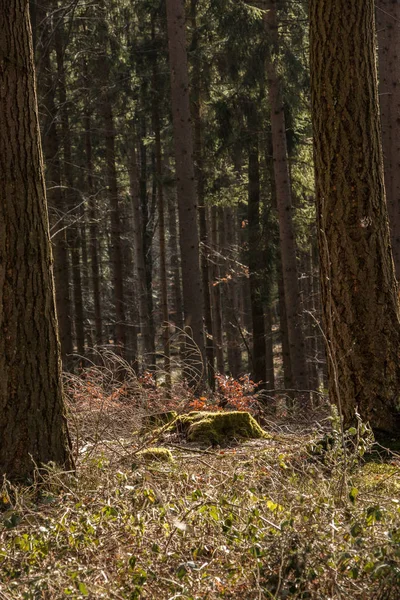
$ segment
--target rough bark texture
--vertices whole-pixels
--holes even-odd
[[[0,474],[12,479],[24,479],[32,474],[35,462],[39,465],[51,461],[61,464],[70,464],[68,435],[63,405],[60,352],[58,340],[48,223],[37,105],[28,0],[0,0],[0,171],[3,179],[0,188],[0,460]]]
[[[379,78],[380,107],[381,115],[386,194],[391,234],[392,247],[397,279],[400,280],[400,0],[376,0],[376,25],[378,34]]]
[[[295,240],[292,217],[292,196],[287,151],[285,116],[281,84],[275,57],[271,56],[267,63],[267,68],[271,121],[272,140],[277,206],[279,221],[281,255],[286,307],[287,326],[289,342],[293,383],[298,390],[306,390],[308,386],[304,336],[301,321],[301,309],[297,270]],[[277,44],[276,0],[269,0],[269,9],[266,24],[273,41]]]
[[[198,349],[204,364],[205,352],[203,321],[203,296],[199,257],[199,236],[197,222],[197,198],[194,174],[192,121],[190,111],[188,72],[186,43],[185,14],[183,0],[166,0],[170,71],[171,77],[171,92],[176,170],[179,222],[185,327],[190,333]]]
[[[317,188],[317,208],[323,306],[325,330],[328,341],[329,385],[331,399],[341,408],[346,424],[353,420],[355,410],[375,428],[398,434],[400,374],[399,350],[400,334],[397,286],[390,248],[390,239],[383,181],[383,165],[381,148],[375,53],[374,0],[360,2],[312,0],[310,5],[311,33],[312,111],[314,129]]]

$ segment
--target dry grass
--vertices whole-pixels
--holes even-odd
[[[0,501],[4,507],[0,519],[0,599],[92,599],[211,600],[221,598],[235,600],[286,599],[356,599],[397,600],[400,596],[400,517],[399,508],[400,470],[396,455],[391,456],[389,464],[376,462],[362,463],[360,456],[369,444],[366,428],[348,434],[349,445],[345,453],[336,438],[320,456],[310,451],[313,440],[321,437],[319,424],[308,425],[307,431],[270,423],[273,439],[253,442],[228,448],[200,449],[167,435],[157,440],[136,434],[141,412],[134,412],[126,402],[114,398],[99,404],[74,403],[72,416],[76,438],[77,474],[63,473],[49,466],[44,480],[23,489],[4,483]],[[172,450],[174,463],[143,462],[138,451],[157,442]]]

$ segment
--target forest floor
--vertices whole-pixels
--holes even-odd
[[[324,438],[328,421],[305,419],[298,424],[289,419],[264,421],[264,427],[271,435],[270,439],[249,441],[222,448],[198,448],[171,434],[158,437],[133,433],[139,424],[136,416],[124,406],[120,411],[114,405],[106,418],[84,408],[72,414],[77,472],[68,474],[48,466],[45,477],[23,488],[4,483],[0,497],[3,507],[0,517],[0,599],[93,599],[210,600],[214,599],[257,600],[272,598],[323,599],[400,599],[400,455],[373,447],[369,430],[361,424],[345,434],[345,451],[339,430]],[[156,444],[171,450],[173,462],[144,461],[139,450]]]

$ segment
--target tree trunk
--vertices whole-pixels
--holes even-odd
[[[165,378],[165,384],[168,392],[171,388],[171,372],[170,349],[169,316],[166,256],[165,223],[164,191],[163,186],[162,175],[163,171],[162,164],[161,132],[159,99],[158,95],[159,82],[157,54],[154,59],[153,72],[153,125],[155,137],[156,180],[157,184],[158,210],[158,230],[159,236],[160,270],[161,303],[162,323],[162,331],[164,362]],[[153,23],[152,39],[154,40],[155,36],[154,27]]]
[[[376,72],[374,6],[373,0],[366,0],[362,3],[345,0],[312,0],[310,6],[312,108],[317,191],[317,210],[323,310],[325,331],[328,342],[329,384],[330,397],[339,407],[346,425],[354,421],[355,410],[375,428],[398,434],[400,373],[399,351],[400,335],[397,286],[390,246],[390,237],[384,188]]]
[[[229,371],[234,378],[238,378],[242,371],[240,326],[238,306],[238,287],[232,267],[232,262],[235,256],[234,249],[234,227],[233,210],[229,207],[219,210],[219,246],[223,251],[225,256],[224,283],[224,307],[223,314],[225,326]]]
[[[64,54],[65,50],[64,43],[63,24],[61,19],[55,31],[55,44],[57,60],[58,78],[58,87],[60,108],[63,154],[63,167],[66,190],[65,195],[68,212],[67,229],[67,242],[71,257],[74,309],[74,316],[76,347],[78,355],[82,357],[85,353],[85,342],[84,319],[81,267],[81,250],[82,242],[80,230],[80,216],[83,212],[78,208],[82,201],[75,183],[69,117],[64,64]]]
[[[191,18],[193,30],[191,53],[193,57],[193,75],[192,108],[194,124],[194,144],[195,176],[197,184],[197,192],[199,213],[200,255],[205,325],[205,348],[207,363],[208,384],[212,390],[215,388],[214,343],[213,324],[212,320],[209,263],[208,259],[209,249],[209,241],[207,215],[205,201],[205,181],[203,151],[201,108],[201,63],[199,54],[199,32],[196,21],[198,0],[191,0]]]
[[[66,235],[66,223],[65,216],[67,212],[63,190],[61,184],[61,174],[59,140],[57,128],[57,111],[55,103],[55,97],[56,83],[50,60],[51,42],[49,32],[46,26],[41,37],[41,43],[38,49],[40,68],[38,75],[41,90],[43,94],[41,100],[45,115],[42,128],[42,136],[46,170],[47,196],[51,217],[53,233],[52,242],[54,250],[54,268],[56,303],[63,369],[69,370],[72,366],[73,344],[70,290],[70,274],[68,250]],[[45,18],[45,10],[41,9],[39,13],[40,21]]]
[[[282,358],[284,381],[284,388],[287,390],[293,390],[293,381],[291,363],[290,348],[287,323],[286,304],[282,268],[282,263],[280,257],[278,259],[278,271],[277,275],[278,283],[279,309],[280,332],[281,342]]]
[[[189,89],[184,4],[183,0],[166,0],[170,71],[171,77],[171,93],[178,204],[183,291],[183,298],[185,326],[196,347],[197,357],[190,358],[191,362],[188,366],[191,372],[197,371],[196,380],[201,379],[203,383],[206,368],[203,320],[203,296],[199,257],[199,236],[197,222],[197,198],[194,174],[192,122],[190,112]]]
[[[253,380],[258,384],[260,389],[265,388],[266,376],[266,354],[265,331],[262,285],[262,269],[263,263],[260,218],[260,181],[258,136],[257,132],[253,130],[248,134],[252,136],[249,146],[249,159],[248,177],[249,181],[248,192],[248,225],[249,239],[248,243],[249,249],[248,253],[252,320],[253,351],[252,356],[252,372]]]
[[[148,227],[147,220],[147,167],[146,160],[147,154],[142,138],[140,142],[140,173],[137,158],[136,139],[134,133],[131,142],[131,150],[129,166],[130,190],[133,214],[133,228],[134,246],[137,280],[137,295],[139,311],[140,330],[142,340],[143,358],[143,365],[145,369],[154,367],[155,356],[154,335],[153,311],[152,298],[149,294],[146,266],[147,253],[146,248],[146,237],[145,232]],[[142,136],[146,135],[142,124]]]
[[[102,318],[101,305],[101,299],[100,286],[101,282],[99,260],[99,240],[98,213],[97,209],[93,178],[92,138],[91,135],[91,115],[89,106],[86,106],[84,115],[85,143],[85,154],[87,177],[87,186],[89,213],[89,230],[90,238],[89,245],[91,264],[91,280],[93,292],[95,331],[96,345],[100,348],[103,344]]]
[[[178,247],[177,219],[176,208],[176,200],[173,192],[167,194],[168,208],[168,220],[169,242],[170,267],[171,271],[171,286],[172,308],[172,314],[175,325],[178,331],[181,332],[184,326],[183,317],[183,306],[182,291],[181,276],[180,259]]]
[[[391,240],[397,280],[400,280],[400,59],[399,51],[400,47],[400,0],[376,0],[376,23],[378,35],[379,77],[380,106],[382,129],[382,139],[384,163],[386,196],[389,216],[389,223],[391,231]]]
[[[51,255],[35,84],[34,65],[28,0],[0,0],[0,149],[0,170],[3,176],[0,191],[0,437],[0,473],[13,480],[24,479],[32,475],[35,466],[51,461],[71,467],[70,446],[63,404],[60,351],[58,343]]]
[[[211,280],[212,286],[212,311],[213,319],[214,341],[214,347],[216,352],[217,366],[217,371],[223,375],[225,372],[225,367],[223,341],[222,312],[221,291],[219,259],[218,230],[218,210],[216,206],[212,206],[211,210],[212,250],[213,251]]]
[[[120,211],[120,204],[115,157],[115,133],[114,120],[111,103],[106,90],[106,92],[102,107],[105,131],[107,185],[108,189],[111,209],[111,258],[115,312],[115,334],[116,352],[123,355],[126,343],[124,287],[123,280],[123,266]]]
[[[271,56],[267,62],[267,70],[271,118],[272,142],[277,204],[280,234],[280,244],[286,307],[287,326],[290,349],[292,375],[294,387],[299,390],[304,390],[308,389],[307,376],[307,369],[305,357],[305,344],[301,321],[301,310],[296,259],[296,252],[294,231],[292,217],[292,194],[287,153],[286,130],[281,82],[277,69],[276,58]],[[276,49],[277,42],[276,0],[269,0],[269,9],[266,20],[268,30]]]

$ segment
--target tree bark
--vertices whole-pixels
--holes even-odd
[[[263,258],[261,248],[260,203],[260,180],[258,134],[253,130],[248,134],[252,137],[249,145],[248,190],[248,223],[249,239],[248,243],[249,249],[248,253],[252,320],[253,349],[252,354],[252,372],[253,380],[258,384],[260,389],[265,388],[266,376],[266,348],[262,280],[262,274]]]
[[[133,133],[129,166],[130,190],[133,214],[133,228],[134,246],[137,280],[137,294],[139,313],[140,328],[143,350],[143,365],[145,369],[154,367],[155,357],[154,332],[152,296],[149,295],[148,280],[146,268],[147,252],[149,251],[146,247],[146,231],[148,227],[147,210],[147,154],[141,137],[140,142],[140,172],[137,159],[136,138]],[[141,135],[146,135],[141,126]]]
[[[115,133],[114,120],[111,102],[106,91],[102,109],[105,131],[105,145],[107,181],[111,211],[111,258],[115,311],[115,331],[116,353],[124,354],[126,342],[124,285],[123,282],[123,265],[121,231],[120,210],[120,204],[115,157]]]
[[[46,26],[42,33],[38,54],[40,67],[38,74],[39,85],[42,95],[40,104],[44,113],[42,128],[42,136],[46,170],[47,198],[51,217],[51,223],[54,229],[52,240],[54,252],[54,268],[56,303],[63,369],[69,370],[73,364],[72,308],[70,294],[70,270],[66,232],[66,221],[65,216],[67,211],[61,179],[59,137],[57,127],[57,111],[55,101],[56,83],[50,59],[51,43],[50,34]],[[45,9],[41,8],[38,16],[41,21],[46,17]]]
[[[91,113],[89,105],[86,105],[83,119],[85,132],[85,156],[87,176],[86,178],[87,186],[89,214],[89,232],[90,236],[89,247],[91,266],[91,279],[93,294],[95,333],[96,345],[100,348],[103,344],[102,318],[100,285],[101,285],[99,258],[99,240],[98,213],[96,203],[93,175],[93,169],[91,123]]]
[[[195,177],[197,184],[197,192],[199,215],[200,257],[205,323],[205,348],[207,363],[208,384],[213,391],[215,388],[214,339],[211,304],[210,277],[208,256],[209,250],[209,239],[207,217],[207,209],[205,203],[205,177],[204,170],[201,107],[201,64],[199,54],[199,31],[197,27],[197,14],[198,0],[191,0],[191,18],[193,30],[191,49],[193,64],[193,73],[192,108],[194,124],[194,141]]]
[[[157,54],[154,59],[153,72],[153,125],[155,137],[156,180],[157,184],[158,210],[158,231],[159,235],[160,269],[161,304],[162,322],[162,332],[164,363],[166,389],[169,392],[171,388],[171,372],[170,349],[169,314],[168,296],[166,251],[165,226],[165,210],[164,193],[162,177],[163,170],[162,159],[160,109],[158,93],[159,86],[158,59]],[[154,40],[155,36],[154,27],[153,23],[152,39]]]
[[[378,35],[379,78],[380,107],[382,130],[382,139],[384,163],[386,196],[389,216],[389,223],[391,231],[391,240],[397,280],[400,280],[400,0],[376,0],[376,24]]]
[[[72,279],[73,285],[74,317],[76,348],[79,356],[84,356],[85,350],[84,314],[81,269],[81,249],[82,245],[80,216],[83,212],[78,208],[82,201],[76,186],[72,154],[72,148],[65,74],[64,63],[64,55],[65,49],[63,23],[61,19],[57,24],[55,35],[55,44],[57,60],[58,78],[58,88],[60,108],[63,155],[63,170],[66,189],[65,194],[68,213],[67,227],[66,231],[68,248],[71,256]]]
[[[197,371],[196,379],[200,378],[203,384],[206,367],[203,319],[203,295],[199,257],[199,237],[197,221],[197,199],[195,179],[194,174],[192,122],[190,112],[189,87],[186,42],[185,15],[183,0],[166,0],[170,72],[171,76],[171,93],[177,187],[183,291],[183,298],[185,325],[186,330],[193,339],[198,355],[189,366],[190,371]],[[201,369],[199,364],[200,360],[202,364]]]
[[[400,363],[399,358],[400,330],[397,285],[390,247],[390,236],[385,199],[377,87],[375,44],[374,1],[366,0],[362,3],[345,0],[312,0],[310,6],[312,110],[314,134],[317,198],[317,210],[324,326],[328,344],[329,382],[330,398],[339,406],[346,425],[354,421],[355,410],[375,428],[398,434],[399,418]]]
[[[308,390],[304,335],[302,330],[301,315],[301,309],[297,271],[295,238],[292,217],[292,194],[287,153],[286,130],[281,82],[277,70],[276,57],[271,56],[267,62],[267,70],[271,119],[272,141],[277,205],[279,221],[281,255],[286,307],[287,326],[290,350],[291,366],[294,387],[299,390]],[[278,42],[276,10],[276,0],[269,0],[269,9],[266,20],[267,27],[276,51]]]
[[[220,274],[219,259],[218,230],[218,211],[217,206],[211,206],[211,223],[212,249],[213,253],[211,278],[212,288],[212,311],[213,319],[214,341],[214,347],[216,352],[217,366],[217,371],[221,374],[225,374],[225,367],[223,341],[222,311]]]
[[[60,351],[57,333],[51,251],[38,117],[33,54],[28,0],[0,0],[0,145],[0,170],[2,177],[0,194],[0,473],[14,480],[24,479],[32,475],[35,466],[51,461],[71,467],[70,447],[63,403]]]

